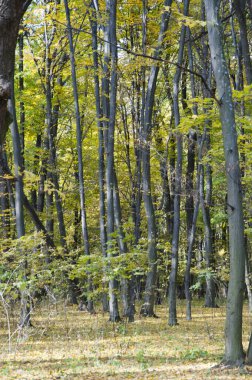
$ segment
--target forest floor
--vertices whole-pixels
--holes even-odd
[[[100,313],[91,316],[87,313],[78,311],[76,307],[59,304],[54,305],[50,304],[41,306],[33,311],[32,318],[33,327],[23,331],[15,330],[16,322],[15,316],[10,313],[10,331],[12,335],[8,337],[8,324],[0,305],[0,380],[19,379],[70,379],[99,380],[108,379],[112,380],[127,379],[197,379],[222,380],[243,378],[252,379],[252,368],[230,369],[214,368],[215,365],[221,362],[224,348],[224,329],[225,309],[224,305],[217,309],[205,309],[200,302],[193,306],[193,320],[189,322],[185,320],[185,301],[178,301],[178,308],[179,326],[169,327],[167,323],[167,311],[165,306],[158,306],[156,311],[158,319],[136,317],[136,321],[131,324],[124,322],[118,324],[108,323],[108,316]],[[247,348],[251,320],[246,305],[244,311],[244,344]]]

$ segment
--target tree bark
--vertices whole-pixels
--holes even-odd
[[[15,49],[16,47],[18,32],[21,19],[31,1],[32,0],[1,0],[0,3],[0,63],[1,61],[0,70],[0,144],[2,145],[4,141],[10,121],[8,118],[7,102],[11,97],[11,93],[12,83],[14,76]]]
[[[252,61],[251,63],[249,44],[247,29],[246,14],[246,0],[233,0],[233,6],[238,20],[240,31],[240,38],[242,51],[242,55],[243,57],[245,70],[247,83],[249,86],[252,82]]]
[[[99,218],[100,226],[100,238],[102,254],[104,258],[107,256],[107,241],[106,218],[105,195],[105,176],[104,137],[103,124],[102,120],[103,118],[103,114],[101,104],[99,72],[98,42],[97,31],[98,26],[97,23],[97,16],[95,8],[94,2],[92,2],[91,7],[91,15],[90,20],[92,36],[92,47],[94,67],[94,77],[96,113],[98,132],[99,145],[98,149],[99,163],[99,204],[100,214]],[[108,311],[108,303],[107,294],[104,292],[102,296],[103,311],[105,312]],[[103,285],[105,286],[105,281],[103,281]]]
[[[205,4],[209,43],[211,55],[211,59],[216,82],[219,101],[219,108],[223,137],[226,170],[228,201],[229,243],[230,259],[230,275],[227,302],[227,307],[225,337],[225,362],[235,365],[240,365],[244,360],[244,356],[242,344],[242,320],[243,298],[245,275],[245,252],[244,227],[242,201],[241,176],[240,170],[236,128],[233,102],[229,76],[223,46],[223,39],[219,14],[220,1],[216,0],[205,0]]]
[[[177,320],[176,301],[178,261],[179,238],[180,226],[180,203],[182,183],[182,163],[183,157],[182,136],[177,130],[176,133],[177,159],[175,177],[174,211],[171,256],[171,271],[169,281],[169,319],[168,324],[172,326],[177,324]],[[180,115],[178,99],[180,78],[181,78],[181,67],[183,59],[185,41],[186,31],[185,25],[183,25],[181,31],[177,64],[178,63],[173,83],[173,102],[174,110],[175,128],[180,124]],[[188,0],[184,0],[184,15],[188,15],[189,2]]]
[[[83,165],[82,142],[81,118],[80,116],[79,101],[76,70],[75,65],[74,46],[73,41],[71,21],[70,16],[70,12],[68,4],[68,0],[64,0],[65,9],[67,24],[69,45],[70,49],[70,55],[71,71],[73,91],[75,112],[76,130],[77,149],[78,159],[78,180],[79,190],[80,204],[81,216],[82,236],[84,244],[84,251],[85,255],[89,256],[90,254],[89,237],[88,232],[87,221],[86,208],[85,195]],[[92,289],[92,282],[89,276],[88,283],[88,309],[91,314],[94,310],[94,307],[91,295]]]
[[[141,314],[145,316],[154,316],[154,310],[155,292],[157,276],[157,263],[156,240],[156,223],[152,197],[151,193],[150,160],[150,148],[152,124],[152,118],[154,103],[157,81],[159,70],[159,66],[153,65],[149,76],[145,104],[144,122],[141,139],[142,145],[142,166],[143,174],[142,178],[143,184],[143,196],[148,228],[148,259],[149,267],[147,275],[144,298],[144,303],[141,309]],[[165,10],[162,17],[158,40],[158,44],[153,55],[157,58],[161,55],[163,48],[163,43],[166,31],[167,31],[170,13],[169,11]],[[165,0],[164,5],[168,7],[172,4],[172,0]]]
[[[106,8],[108,16],[108,21],[105,27],[105,32],[106,40],[105,47],[103,89],[103,107],[104,116],[107,120],[105,124],[107,127],[107,132],[105,137],[106,151],[106,182],[107,204],[107,257],[113,257],[114,253],[115,236],[113,236],[115,232],[114,198],[114,185],[115,181],[114,174],[114,139],[116,116],[117,83],[117,37],[116,33],[117,17],[117,0],[106,0]],[[113,276],[109,281],[109,304],[110,322],[117,322],[121,320],[119,310],[117,293],[118,287],[118,279]]]
[[[11,94],[11,100],[7,103],[9,103],[9,111],[12,116],[13,120],[10,126],[13,144],[14,160],[14,167],[16,180],[15,185],[15,194],[16,196],[15,201],[16,221],[17,239],[22,238],[25,234],[24,207],[23,177],[23,172],[22,157],[20,139],[17,122],[15,105],[14,84],[13,80]],[[27,283],[28,277],[27,266],[27,259],[25,258],[22,264],[22,276],[23,280],[26,285],[24,290],[21,290],[21,302],[20,319],[19,326],[22,328],[31,326],[31,320],[30,315],[31,311],[28,287]]]

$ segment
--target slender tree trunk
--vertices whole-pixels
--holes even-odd
[[[246,364],[251,365],[252,365],[252,334],[251,332],[250,337],[249,344],[247,352],[246,360]]]
[[[0,198],[1,220],[1,239],[6,239],[7,242],[10,237],[10,206],[8,189],[7,182],[4,178],[5,173],[4,169],[5,153],[0,145]]]
[[[234,21],[234,16],[232,16],[230,20],[231,29],[233,44],[237,61],[237,70],[236,74],[233,79],[234,84],[234,88],[237,90],[241,90],[243,87],[243,76],[242,57],[241,46],[239,45],[242,45],[237,42],[237,38],[235,30]],[[228,0],[230,1],[230,9],[232,12],[232,0]]]
[[[23,179],[23,174],[22,157],[20,139],[17,122],[16,116],[14,92],[14,83],[13,81],[12,94],[12,98],[9,102],[10,106],[10,113],[13,117],[13,121],[10,126],[13,144],[14,159],[15,177],[16,177],[15,188],[16,199],[15,200],[16,220],[17,238],[19,239],[25,235],[24,207]],[[30,315],[31,310],[30,305],[30,301],[29,292],[27,286],[28,275],[27,268],[27,259],[25,258],[23,262],[22,274],[23,280],[26,284],[25,290],[21,290],[21,305],[20,320],[19,324],[21,328],[31,326]]]
[[[105,192],[104,188],[105,186],[105,178],[104,147],[104,142],[103,121],[102,123],[103,114],[101,104],[99,72],[98,50],[97,31],[97,19],[94,2],[92,2],[92,10],[90,19],[92,35],[92,45],[94,68],[94,76],[95,92],[96,112],[98,132],[99,144],[98,152],[99,160],[99,193],[100,223],[100,238],[102,254],[104,258],[107,256],[107,234],[105,222],[106,222]],[[108,311],[108,303],[107,294],[104,292],[102,296],[103,311],[105,312]]]
[[[89,256],[90,254],[89,238],[88,233],[87,222],[86,209],[85,196],[84,181],[83,168],[82,145],[82,138],[81,121],[79,105],[79,98],[78,93],[77,78],[75,66],[74,46],[73,41],[71,22],[70,17],[70,13],[68,4],[68,0],[64,0],[65,9],[67,24],[69,45],[70,49],[70,55],[71,71],[73,90],[75,112],[76,130],[77,145],[78,163],[78,180],[79,188],[80,204],[81,214],[82,236],[84,244],[84,249],[85,255]],[[88,308],[89,312],[93,312],[94,310],[93,302],[90,294],[93,288],[91,280],[89,276],[88,283]]]
[[[145,316],[155,316],[154,311],[155,292],[157,276],[157,263],[156,240],[156,223],[150,184],[151,184],[150,169],[150,145],[151,141],[152,119],[157,80],[159,71],[159,66],[153,65],[150,72],[146,94],[144,120],[143,127],[141,139],[142,139],[142,151],[141,155],[142,159],[143,180],[143,196],[148,228],[148,259],[149,267],[147,275],[144,298],[144,303],[141,309],[141,314]],[[157,58],[162,54],[164,37],[168,27],[169,18],[170,14],[169,11],[165,10],[162,17],[158,41],[158,44],[153,55]],[[170,7],[172,0],[165,0],[164,6]]]
[[[191,294],[190,290],[191,278],[191,264],[196,232],[197,219],[199,211],[200,201],[200,181],[203,169],[201,161],[202,159],[202,152],[205,140],[205,131],[201,137],[198,136],[198,165],[197,172],[196,189],[196,193],[193,211],[193,215],[187,239],[188,239],[187,246],[187,260],[185,274],[185,285],[186,307],[186,319],[191,321]]]
[[[23,51],[24,47],[24,34],[22,30],[20,34],[19,32],[18,40],[19,56],[19,90],[21,98],[24,89],[24,74],[23,76],[24,70],[24,65],[23,63],[24,59],[24,55]],[[22,158],[23,164],[24,166],[24,147],[25,135],[24,131],[25,117],[25,113],[24,102],[21,100],[19,104],[20,112],[20,122],[19,120],[20,128],[20,139]]]
[[[176,300],[178,261],[179,234],[180,228],[180,205],[182,173],[182,160],[183,156],[182,139],[182,135],[176,131],[177,160],[176,166],[175,179],[174,213],[173,225],[171,265],[171,271],[169,281],[169,325],[176,325],[177,321]],[[179,93],[179,86],[181,75],[181,66],[183,59],[185,40],[186,32],[186,28],[183,24],[181,31],[178,56],[178,66],[175,75],[173,85],[173,102],[174,110],[175,128],[180,124],[180,117],[178,97]],[[184,0],[184,15],[188,15],[189,2],[188,0]]]
[[[187,243],[187,258],[185,274],[185,287],[186,307],[186,318],[188,321],[192,319],[191,310],[191,293],[190,289],[191,279],[191,266],[193,250],[194,241],[195,241],[196,230],[197,220],[199,209],[199,182],[197,179],[197,186],[196,184],[197,189],[197,193],[196,200],[194,207],[193,214],[190,231],[187,238],[188,242]],[[200,165],[199,163],[198,171],[200,172]],[[200,173],[198,173],[198,176],[200,176]]]
[[[194,203],[193,191],[194,187],[193,179],[195,166],[195,154],[197,135],[194,130],[190,130],[188,136],[187,170],[186,175],[186,201],[185,205],[187,218],[187,258],[185,274],[185,286],[186,308],[186,319],[191,321],[191,293],[190,289],[191,281],[191,265],[193,254],[193,247],[196,231],[196,227],[199,205],[199,177],[201,154],[202,149],[199,149],[198,157],[198,165],[196,187],[196,203]],[[188,51],[189,69],[193,72],[194,68],[190,29],[187,27],[188,45]],[[191,90],[192,98],[196,98],[195,81],[194,75],[192,72],[190,75]],[[196,115],[198,114],[197,106],[193,105],[193,114]],[[186,82],[182,89],[186,87]],[[201,147],[202,143],[198,145]],[[184,96],[185,100],[186,96]]]
[[[249,312],[252,313],[252,296],[251,281],[250,276],[251,272],[249,258],[249,251],[250,251],[248,247],[249,244],[247,240],[246,249],[247,247],[246,251],[245,268],[245,281],[247,290],[248,298]]]
[[[211,59],[216,82],[219,101],[219,109],[223,135],[227,181],[228,201],[229,243],[230,259],[230,276],[227,301],[227,307],[225,337],[225,362],[235,365],[240,365],[244,360],[244,356],[242,344],[242,320],[243,298],[245,275],[245,252],[244,229],[242,202],[241,175],[240,171],[234,108],[230,83],[226,61],[223,48],[223,40],[220,20],[218,15],[220,2],[216,0],[205,0],[205,4]]]
[[[117,237],[120,254],[126,254],[128,251],[127,245],[125,241],[125,235],[123,230],[122,221],[121,207],[120,202],[119,191],[116,173],[114,175],[114,189],[113,193],[114,199],[114,211],[115,223],[118,239]],[[135,311],[134,302],[134,296],[133,298],[134,290],[130,288],[132,287],[132,279],[127,277],[121,279],[122,295],[122,300],[124,312],[124,316],[128,319],[129,322],[134,322],[134,315]]]
[[[113,235],[115,231],[114,196],[114,188],[115,182],[114,173],[114,139],[116,116],[117,83],[117,39],[116,32],[117,0],[106,0],[106,7],[109,18],[108,24],[106,26],[107,30],[107,34],[109,37],[109,43],[106,43],[105,49],[106,51],[106,59],[110,59],[110,65],[109,98],[109,109],[108,111],[109,117],[106,150],[107,159],[106,166],[106,179],[107,201],[107,229],[108,249],[107,253],[109,257],[113,256],[112,250],[115,243]],[[117,294],[118,286],[118,282],[117,278],[112,278],[109,282],[109,302],[110,322],[118,322],[120,319]]]
[[[249,86],[252,82],[252,61],[251,63],[249,44],[247,29],[246,16],[246,0],[233,0],[233,5],[239,23],[240,33],[240,38],[242,51],[242,55],[243,57],[245,70],[247,83]]]
[[[213,261],[213,252],[212,239],[213,241],[209,208],[210,206],[205,198],[204,185],[204,168],[202,168],[200,179],[200,201],[203,219],[205,232],[205,258],[206,268],[208,272],[206,276],[206,288],[205,303],[205,307],[216,307],[215,300],[215,286],[211,271],[213,266],[212,259]]]

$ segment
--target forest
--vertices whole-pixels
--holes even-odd
[[[252,352],[251,316],[252,310],[252,130],[252,0],[0,0],[0,334],[0,378],[37,379],[177,379],[236,379],[241,376],[251,378]]]

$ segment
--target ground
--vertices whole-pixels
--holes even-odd
[[[0,380],[21,379],[72,379],[99,380],[108,379],[112,380],[127,379],[207,379],[211,380],[252,379],[252,368],[226,369],[213,367],[221,361],[224,350],[224,330],[225,306],[215,309],[206,309],[199,301],[193,308],[193,320],[189,322],[185,320],[185,305],[183,301],[179,301],[178,308],[178,326],[169,327],[167,323],[167,311],[165,306],[158,306],[156,312],[159,318],[141,318],[137,316],[135,323],[131,324],[124,322],[118,324],[108,323],[108,315],[98,312],[92,316],[85,312],[79,312],[75,306],[67,306],[61,303],[53,305],[45,303],[33,311],[32,319],[33,327],[23,331],[17,330],[14,312],[9,314],[10,329],[9,330],[6,316],[0,306],[1,319],[0,324]],[[244,346],[247,347],[251,321],[246,305],[244,311]]]

